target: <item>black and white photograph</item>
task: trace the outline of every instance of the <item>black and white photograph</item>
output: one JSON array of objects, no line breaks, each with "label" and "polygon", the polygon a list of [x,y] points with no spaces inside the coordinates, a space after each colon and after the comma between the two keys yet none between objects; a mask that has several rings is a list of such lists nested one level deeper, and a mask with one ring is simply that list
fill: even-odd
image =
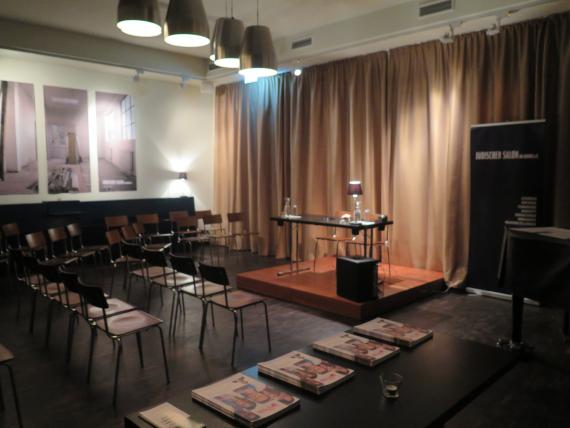
[{"label": "black and white photograph", "polygon": [[133,97],[128,95],[100,92],[96,92],[97,128],[98,159],[99,181],[99,188],[100,192],[124,191],[133,191],[137,189],[136,182],[136,141]]},{"label": "black and white photograph", "polygon": [[33,84],[0,80],[0,195],[33,194],[38,193],[38,173],[36,139],[36,119],[34,89]]},{"label": "black and white photograph", "polygon": [[52,194],[69,193],[86,193],[91,191],[90,174],[88,111],[87,90],[65,88],[49,86],[44,86],[46,136],[48,167],[48,193]]}]

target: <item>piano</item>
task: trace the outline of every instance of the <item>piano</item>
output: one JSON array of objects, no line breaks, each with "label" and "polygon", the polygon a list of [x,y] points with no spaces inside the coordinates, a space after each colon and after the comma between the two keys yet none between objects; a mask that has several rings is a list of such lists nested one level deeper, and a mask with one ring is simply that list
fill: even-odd
[{"label": "piano", "polygon": [[504,264],[500,272],[501,279],[504,286],[512,292],[512,334],[509,347],[521,349],[525,347],[522,336],[524,298],[528,298],[537,301],[543,306],[563,309],[565,313],[563,330],[567,340],[569,331],[570,289],[570,229],[564,229],[553,227],[513,227],[505,229]]}]

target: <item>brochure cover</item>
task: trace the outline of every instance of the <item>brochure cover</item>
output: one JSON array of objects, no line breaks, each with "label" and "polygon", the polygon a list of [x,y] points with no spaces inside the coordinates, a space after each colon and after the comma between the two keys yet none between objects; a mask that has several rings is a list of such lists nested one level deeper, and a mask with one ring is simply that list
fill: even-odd
[{"label": "brochure cover", "polygon": [[171,404],[166,402],[145,411],[139,413],[139,417],[147,422],[151,425],[157,428],[205,428],[204,424],[192,420],[189,415]]},{"label": "brochure cover", "polygon": [[353,332],[388,342],[408,347],[413,347],[420,343],[433,337],[433,331],[431,330],[414,328],[399,322],[389,320],[381,318],[377,318],[366,323],[354,327]]}]

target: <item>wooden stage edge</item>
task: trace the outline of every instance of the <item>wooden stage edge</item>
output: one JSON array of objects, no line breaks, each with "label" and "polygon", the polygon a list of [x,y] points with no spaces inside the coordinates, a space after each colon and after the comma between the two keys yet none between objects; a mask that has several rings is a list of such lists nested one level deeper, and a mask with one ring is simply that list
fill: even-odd
[{"label": "wooden stage edge", "polygon": [[307,261],[300,263],[300,267],[310,267],[311,271],[278,277],[277,273],[289,269],[289,264],[242,273],[237,276],[237,287],[242,290],[316,309],[356,320],[366,320],[393,310],[400,308],[444,289],[445,285],[442,272],[432,271],[394,265],[391,268],[391,278],[388,278],[388,270],[386,265],[379,266],[379,276],[384,279],[384,284],[379,286],[379,299],[371,301],[359,303],[337,296],[336,291],[336,260],[333,256],[317,260],[317,270],[313,272],[313,261]]}]

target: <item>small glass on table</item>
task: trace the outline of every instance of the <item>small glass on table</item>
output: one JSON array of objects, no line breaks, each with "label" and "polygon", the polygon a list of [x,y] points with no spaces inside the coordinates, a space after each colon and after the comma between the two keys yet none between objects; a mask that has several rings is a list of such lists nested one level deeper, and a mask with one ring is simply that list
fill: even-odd
[{"label": "small glass on table", "polygon": [[387,398],[394,399],[399,398],[400,394],[400,389],[402,385],[403,381],[403,376],[398,373],[392,373],[384,374],[384,373],[380,375],[380,381],[382,388],[383,395]]}]

